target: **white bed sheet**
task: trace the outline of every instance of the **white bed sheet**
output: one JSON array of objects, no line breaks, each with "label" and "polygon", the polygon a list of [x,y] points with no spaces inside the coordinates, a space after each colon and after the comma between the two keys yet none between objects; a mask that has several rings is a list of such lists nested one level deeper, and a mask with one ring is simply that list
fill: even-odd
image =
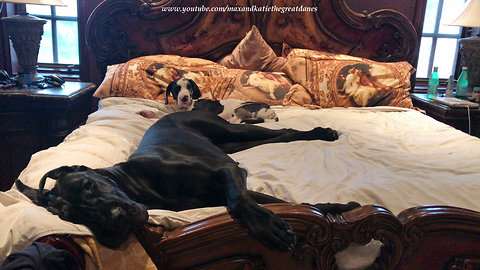
[{"label": "white bed sheet", "polygon": [[[362,204],[381,204],[396,214],[407,208],[420,205],[450,205],[480,211],[480,140],[432,119],[414,110],[388,107],[309,110],[297,107],[274,107],[281,121],[260,124],[270,128],[288,127],[305,130],[318,126],[331,127],[342,133],[337,142],[302,141],[264,145],[236,153],[230,156],[248,170],[248,187],[253,190],[272,195],[294,203],[340,202],[357,201]],[[158,102],[132,98],[108,98],[101,101],[99,110],[89,116],[87,123],[73,132],[59,145],[35,154],[19,178],[29,186],[37,188],[40,178],[48,171],[63,165],[84,165],[94,168],[106,167],[125,160],[134,152],[145,131],[155,120],[142,118],[134,112],[144,109],[152,109],[170,113],[171,109]],[[14,188],[0,194],[0,263],[10,253],[26,247],[36,239],[45,235],[59,233],[90,235],[86,227],[61,220],[44,209],[34,205]],[[225,210],[224,206],[178,212],[151,209],[149,222],[173,228]],[[52,187],[54,182],[50,180],[45,187]]]}]

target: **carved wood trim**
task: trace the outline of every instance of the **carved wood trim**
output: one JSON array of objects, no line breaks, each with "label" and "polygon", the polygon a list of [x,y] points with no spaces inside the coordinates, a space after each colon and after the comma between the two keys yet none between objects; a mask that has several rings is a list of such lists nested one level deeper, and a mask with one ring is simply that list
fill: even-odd
[{"label": "carved wood trim", "polygon": [[[474,254],[480,257],[480,213],[478,212],[460,208],[447,206],[420,206],[405,210],[398,215],[399,221],[403,224],[402,237],[405,248],[403,257],[400,269],[421,269],[427,265],[432,269],[442,269],[446,266],[448,261],[454,257]],[[425,256],[425,252],[429,252],[436,255],[434,261]]]},{"label": "carved wood trim", "polygon": [[[414,63],[418,49],[418,39],[414,28],[405,16],[393,10],[382,10],[366,15],[354,12],[346,5],[344,0],[306,1],[264,0],[260,1],[200,0],[194,3],[182,0],[105,0],[95,9],[88,20],[86,36],[88,46],[95,55],[101,66],[124,62],[137,56],[163,53],[216,60],[229,53],[250,29],[252,25],[256,25],[268,43],[277,49],[285,42],[295,47],[324,50],[336,53],[343,53],[370,58],[381,61],[395,61],[406,60]],[[319,8],[317,12],[293,12],[281,14],[277,12],[163,12],[164,8],[187,6],[194,5],[209,7],[224,6],[258,6],[267,5],[280,7],[300,5]]]},{"label": "carved wood trim", "polygon": [[[152,229],[143,232],[140,241],[159,268],[164,269],[189,269],[193,267],[205,267],[200,265],[212,265],[220,262],[224,269],[234,269],[222,258],[236,258],[241,255],[249,254],[248,262],[255,258],[256,267],[265,267],[269,269],[294,269],[289,267],[302,265],[303,269],[336,269],[335,262],[335,253],[344,249],[352,242],[361,245],[367,244],[373,239],[381,240],[384,245],[381,257],[377,259],[373,268],[382,269],[395,269],[385,266],[390,266],[398,264],[401,258],[402,245],[399,232],[401,227],[397,219],[387,210],[379,206],[364,206],[347,214],[325,217],[315,209],[304,205],[280,204],[271,204],[266,206],[288,222],[297,235],[298,244],[294,254],[289,254],[269,251],[249,235],[246,230],[226,213],[221,214],[188,225],[171,232],[161,232],[162,241],[158,241],[158,237]],[[188,261],[189,254],[196,254],[196,260]]]},{"label": "carved wood trim", "polygon": [[324,216],[313,208],[305,205],[281,204],[270,204],[265,206],[287,221],[291,225],[297,236],[297,247],[293,254],[269,251],[249,235],[245,228],[225,212],[169,232],[157,227],[151,227],[138,234],[138,238],[157,266],[162,269],[243,269],[336,269],[335,254],[345,249],[352,243],[363,245],[374,239],[381,241],[383,245],[379,256],[368,269],[477,269],[480,261],[480,213],[464,209],[444,206],[426,206],[407,209],[396,217],[388,210],[380,206],[366,205],[341,215],[333,215]]}]

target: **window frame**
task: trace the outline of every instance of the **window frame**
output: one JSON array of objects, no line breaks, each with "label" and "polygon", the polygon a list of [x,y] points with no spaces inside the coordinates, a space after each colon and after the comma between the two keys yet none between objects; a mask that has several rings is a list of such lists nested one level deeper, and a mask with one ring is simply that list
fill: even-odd
[{"label": "window frame", "polygon": [[[439,0],[436,16],[434,31],[431,33],[424,33],[422,28],[421,38],[426,37],[432,38],[432,44],[430,49],[430,53],[427,74],[431,74],[433,70],[433,66],[435,55],[435,51],[438,39],[441,38],[449,38],[458,40],[458,39],[466,37],[469,29],[461,26],[458,34],[447,34],[439,33],[441,17],[445,0]],[[415,77],[415,87],[414,92],[426,92],[428,85],[428,77]],[[454,67],[452,67],[452,73],[456,79],[459,75],[460,65],[459,61],[460,57],[460,54],[457,41],[457,43],[454,61]],[[439,92],[442,92],[447,88],[448,78],[440,78]],[[424,15],[424,21],[425,19],[425,13]]]}]

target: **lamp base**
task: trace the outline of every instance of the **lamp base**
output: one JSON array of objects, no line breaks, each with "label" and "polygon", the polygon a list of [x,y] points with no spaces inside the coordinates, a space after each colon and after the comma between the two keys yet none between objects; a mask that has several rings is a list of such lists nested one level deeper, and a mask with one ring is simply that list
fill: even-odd
[{"label": "lamp base", "polygon": [[460,62],[462,66],[466,66],[468,69],[468,78],[469,84],[467,90],[471,94],[473,87],[477,87],[480,86],[480,36],[473,36],[466,38],[462,38],[458,40],[460,55],[461,57]]},{"label": "lamp base", "polygon": [[46,20],[26,14],[21,14],[3,18],[1,19],[6,25],[9,36],[18,59],[19,73],[30,73],[32,76],[32,81],[35,82],[43,80],[43,77],[37,73],[37,65],[40,43],[43,33],[43,27],[46,22]]}]

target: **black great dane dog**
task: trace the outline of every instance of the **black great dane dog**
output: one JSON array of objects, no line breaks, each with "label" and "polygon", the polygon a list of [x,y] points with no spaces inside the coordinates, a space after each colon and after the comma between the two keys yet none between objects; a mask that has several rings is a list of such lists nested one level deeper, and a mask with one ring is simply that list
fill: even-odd
[{"label": "black great dane dog", "polygon": [[[84,166],[64,166],[46,173],[40,182],[39,189],[33,189],[16,180],[17,188],[31,199],[35,204],[45,207],[51,212],[65,220],[86,225],[103,245],[113,248],[118,247],[132,232],[144,225],[148,218],[147,208],[165,209],[177,211],[195,208],[226,205],[231,215],[245,225],[253,236],[266,246],[274,250],[286,251],[294,249],[296,241],[295,235],[288,224],[270,211],[262,207],[258,203],[284,202],[274,197],[246,190],[246,171],[226,154],[235,152],[263,144],[301,140],[320,140],[333,141],[338,138],[337,132],[329,128],[318,127],[308,131],[300,131],[292,129],[273,130],[257,126],[232,124],[212,113],[197,111],[188,111],[170,114],[160,119],[147,130],[137,150],[126,161],[107,168],[91,169]],[[354,202],[346,204],[319,204],[315,206],[324,212],[344,212],[360,205]],[[57,180],[51,191],[43,188],[48,177]]]}]

